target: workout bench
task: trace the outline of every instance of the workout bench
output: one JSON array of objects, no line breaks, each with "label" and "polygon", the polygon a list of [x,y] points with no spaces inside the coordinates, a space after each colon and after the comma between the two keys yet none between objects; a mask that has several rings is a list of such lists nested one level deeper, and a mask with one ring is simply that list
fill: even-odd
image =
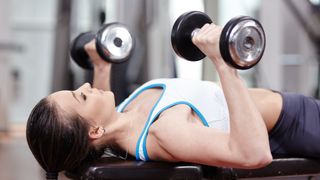
[{"label": "workout bench", "polygon": [[253,178],[267,178],[272,179],[276,178],[279,179],[283,178],[308,179],[320,179],[320,160],[315,160],[300,158],[290,158],[274,159],[271,164],[263,168],[252,170],[247,170],[231,168],[215,167],[206,166],[197,164],[185,163],[150,162],[137,161],[133,160],[124,160],[108,157],[104,157],[93,163],[84,165],[74,172],[65,172],[66,176],[73,179],[149,179],[190,179],[194,180],[207,179],[230,179]]}]

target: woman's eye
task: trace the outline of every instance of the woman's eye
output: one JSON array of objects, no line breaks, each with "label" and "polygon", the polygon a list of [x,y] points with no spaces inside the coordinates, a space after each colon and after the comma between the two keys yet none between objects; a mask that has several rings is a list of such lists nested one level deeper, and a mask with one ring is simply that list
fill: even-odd
[{"label": "woman's eye", "polygon": [[81,91],[81,96],[83,99],[84,100],[88,99],[87,98],[87,96],[83,93]]}]

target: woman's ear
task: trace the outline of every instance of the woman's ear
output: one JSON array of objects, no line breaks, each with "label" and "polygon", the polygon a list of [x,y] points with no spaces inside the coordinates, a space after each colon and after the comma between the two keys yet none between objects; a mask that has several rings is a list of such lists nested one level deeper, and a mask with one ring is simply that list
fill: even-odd
[{"label": "woman's ear", "polygon": [[105,129],[102,127],[90,127],[89,132],[89,137],[94,140],[94,139],[98,139],[98,138],[102,137],[103,133],[104,135]]}]

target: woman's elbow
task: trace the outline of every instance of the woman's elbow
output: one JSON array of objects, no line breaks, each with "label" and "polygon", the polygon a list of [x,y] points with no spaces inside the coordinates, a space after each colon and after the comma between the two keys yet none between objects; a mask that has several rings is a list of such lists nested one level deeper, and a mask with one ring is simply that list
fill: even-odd
[{"label": "woman's elbow", "polygon": [[267,152],[265,153],[259,157],[256,163],[254,168],[259,168],[264,167],[268,165],[272,162],[273,159],[271,153],[269,152]]},{"label": "woman's elbow", "polygon": [[250,158],[247,158],[247,160],[245,160],[245,167],[249,169],[255,169],[259,168],[264,167],[271,163],[273,159],[271,153],[271,152],[266,150],[265,152],[260,152],[256,154],[252,154]]}]

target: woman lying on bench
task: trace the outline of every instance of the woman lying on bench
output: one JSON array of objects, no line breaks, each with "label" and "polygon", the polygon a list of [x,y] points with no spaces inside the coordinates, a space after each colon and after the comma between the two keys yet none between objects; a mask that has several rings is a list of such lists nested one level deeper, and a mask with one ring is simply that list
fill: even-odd
[{"label": "woman lying on bench", "polygon": [[204,26],[194,37],[193,41],[212,61],[220,77],[221,87],[211,82],[177,79],[159,79],[148,82],[136,90],[122,103],[116,108],[113,94],[110,90],[109,79],[111,64],[101,60],[96,51],[94,42],[87,43],[85,47],[94,65],[94,77],[93,88],[87,83],[73,91],[59,91],[44,98],[33,109],[27,123],[27,138],[30,149],[37,160],[47,173],[47,179],[56,178],[59,171],[72,169],[80,164],[83,160],[98,158],[106,147],[114,151],[135,156],[137,160],[151,160],[176,162],[181,161],[197,163],[213,166],[218,166],[242,168],[258,168],[269,164],[272,160],[272,155],[320,158],[320,134],[319,101],[298,94],[274,92],[266,89],[248,89],[236,70],[227,65],[221,57],[218,44],[215,40],[220,36],[221,28],[213,24]]}]

